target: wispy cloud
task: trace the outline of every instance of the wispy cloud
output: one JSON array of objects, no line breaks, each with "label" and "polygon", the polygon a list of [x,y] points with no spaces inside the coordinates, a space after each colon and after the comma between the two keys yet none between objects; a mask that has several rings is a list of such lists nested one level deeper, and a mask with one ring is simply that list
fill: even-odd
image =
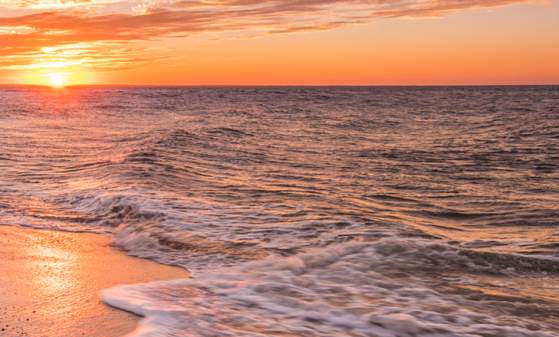
[{"label": "wispy cloud", "polygon": [[[368,22],[381,18],[440,16],[452,12],[474,8],[487,8],[531,1],[525,0],[309,0],[304,1],[284,0],[177,0],[138,0],[130,1],[108,0],[0,0],[0,55],[3,59],[0,63],[0,67],[11,69],[37,67],[77,66],[107,69],[124,67],[144,60],[142,49],[132,47],[136,42],[166,37],[191,35],[202,32],[236,31],[240,33],[285,33],[302,31],[334,29],[341,26]],[[23,15],[2,15],[17,9]]]}]

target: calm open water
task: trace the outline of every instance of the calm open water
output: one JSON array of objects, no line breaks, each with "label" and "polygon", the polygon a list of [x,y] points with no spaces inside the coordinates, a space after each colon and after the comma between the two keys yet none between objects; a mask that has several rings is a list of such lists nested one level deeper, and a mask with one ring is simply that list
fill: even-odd
[{"label": "calm open water", "polygon": [[114,244],[130,254],[186,267],[194,273],[191,280],[126,286],[105,291],[102,298],[112,305],[148,316],[135,336],[291,336],[559,336],[559,87],[317,88],[77,88],[56,90],[23,87],[0,89],[0,224],[103,233],[114,236]]}]

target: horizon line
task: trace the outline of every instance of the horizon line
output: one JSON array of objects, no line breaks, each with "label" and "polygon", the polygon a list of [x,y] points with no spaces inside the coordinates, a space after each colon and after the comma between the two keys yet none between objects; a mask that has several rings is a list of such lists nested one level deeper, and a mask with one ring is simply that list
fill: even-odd
[{"label": "horizon line", "polygon": [[75,88],[95,87],[116,88],[122,87],[133,88],[341,88],[345,87],[350,88],[365,88],[369,87],[388,88],[392,87],[396,88],[409,87],[407,88],[420,87],[548,87],[559,86],[559,82],[555,83],[484,83],[478,84],[474,83],[468,84],[75,84],[57,88],[43,84],[0,83],[0,88],[19,87],[30,87],[60,90]]}]

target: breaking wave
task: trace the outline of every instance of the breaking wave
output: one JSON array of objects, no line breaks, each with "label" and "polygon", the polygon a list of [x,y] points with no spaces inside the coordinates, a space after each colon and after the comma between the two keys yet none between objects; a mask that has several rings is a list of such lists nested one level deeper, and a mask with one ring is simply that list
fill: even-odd
[{"label": "breaking wave", "polygon": [[102,298],[111,305],[146,316],[135,336],[557,336],[559,332],[559,233],[556,228],[559,211],[559,142],[559,91],[557,87],[464,88],[266,88],[250,89],[136,88],[126,89],[74,88],[67,94],[34,88],[0,90],[0,224],[62,230],[96,232],[113,236],[113,245],[131,254],[190,269],[193,279],[122,287],[105,291]]},{"label": "breaking wave", "polygon": [[[428,240],[408,240],[387,238],[372,242],[340,244],[287,258],[271,258],[215,272],[207,272],[187,280],[117,287],[103,292],[102,297],[106,303],[146,317],[133,336],[138,337],[167,336],[446,336],[556,336],[558,308],[542,297],[513,293],[494,294],[475,289],[488,287],[483,278],[463,278],[464,269],[474,275],[492,275],[498,279],[524,271],[532,264],[540,267],[529,270],[532,276],[559,272],[557,260],[510,255],[505,257],[463,251],[441,243],[435,244]],[[512,322],[509,317],[524,313]]]}]

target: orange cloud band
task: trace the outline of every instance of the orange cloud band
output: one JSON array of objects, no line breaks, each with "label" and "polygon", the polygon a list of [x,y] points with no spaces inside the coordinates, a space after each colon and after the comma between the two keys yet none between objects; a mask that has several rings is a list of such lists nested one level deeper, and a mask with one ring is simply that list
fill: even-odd
[{"label": "orange cloud band", "polygon": [[[47,64],[54,66],[78,65],[91,68],[110,69],[129,66],[146,58],[141,48],[132,47],[134,42],[157,39],[163,37],[181,36],[203,32],[233,31],[259,33],[282,33],[312,30],[326,30],[346,25],[369,22],[377,18],[411,17],[443,15],[449,12],[480,7],[493,7],[529,1],[525,0],[311,0],[304,1],[284,0],[267,1],[237,0],[193,1],[189,0],[169,1],[134,2],[125,9],[119,9],[117,1],[105,0],[68,0],[64,1],[39,0],[9,1],[12,9],[29,10],[31,14],[0,18],[0,68],[15,69]],[[2,13],[2,6],[6,7],[8,2],[0,0],[0,17]],[[53,8],[49,11],[41,11],[40,8]]]}]

